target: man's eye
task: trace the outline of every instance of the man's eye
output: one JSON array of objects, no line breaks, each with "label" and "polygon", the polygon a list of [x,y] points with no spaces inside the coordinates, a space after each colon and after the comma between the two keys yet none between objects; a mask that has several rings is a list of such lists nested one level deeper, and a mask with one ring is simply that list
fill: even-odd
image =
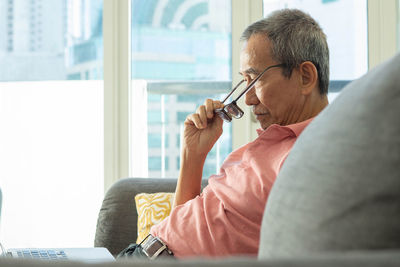
[{"label": "man's eye", "polygon": [[247,76],[244,78],[247,84],[251,83],[252,79],[253,80],[250,76]]}]

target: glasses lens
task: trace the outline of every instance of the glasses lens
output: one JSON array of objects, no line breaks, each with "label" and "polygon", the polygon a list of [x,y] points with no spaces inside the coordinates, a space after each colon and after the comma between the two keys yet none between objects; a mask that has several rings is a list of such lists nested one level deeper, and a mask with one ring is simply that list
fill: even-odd
[{"label": "glasses lens", "polygon": [[225,121],[227,122],[231,122],[232,120],[231,116],[227,113],[226,112],[224,109],[216,109],[215,112],[217,115]]},{"label": "glasses lens", "polygon": [[224,107],[224,110],[231,116],[237,119],[241,118],[243,116],[244,112],[234,103],[230,103]]}]

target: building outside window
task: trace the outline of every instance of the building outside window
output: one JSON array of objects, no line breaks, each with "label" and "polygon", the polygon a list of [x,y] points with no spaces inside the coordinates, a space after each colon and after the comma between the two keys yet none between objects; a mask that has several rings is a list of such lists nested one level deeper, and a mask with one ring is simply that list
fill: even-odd
[{"label": "building outside window", "polygon": [[[132,79],[146,79],[150,84],[148,91],[148,135],[149,177],[177,177],[179,173],[180,137],[186,116],[192,113],[208,98],[221,99],[225,93],[229,92],[231,76],[231,2],[226,0],[186,1],[148,1],[132,0]],[[203,177],[207,177],[217,172],[223,158],[232,150],[231,143],[231,126],[227,123],[224,127],[224,135],[208,156],[203,173]],[[168,88],[179,87],[181,82],[185,82],[186,88],[178,93]],[[152,82],[159,85],[160,90],[153,90]],[[156,136],[159,141],[156,145],[152,142]],[[166,88],[161,88],[164,83]]]}]

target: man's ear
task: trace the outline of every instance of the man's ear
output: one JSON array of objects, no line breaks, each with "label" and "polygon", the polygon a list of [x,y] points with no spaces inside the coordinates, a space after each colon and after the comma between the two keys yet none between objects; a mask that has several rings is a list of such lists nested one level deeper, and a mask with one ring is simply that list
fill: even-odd
[{"label": "man's ear", "polygon": [[318,72],[314,64],[310,61],[306,61],[302,63],[301,63],[298,69],[299,70],[301,87],[301,91],[303,95],[308,95],[312,92],[314,88],[318,86]]}]

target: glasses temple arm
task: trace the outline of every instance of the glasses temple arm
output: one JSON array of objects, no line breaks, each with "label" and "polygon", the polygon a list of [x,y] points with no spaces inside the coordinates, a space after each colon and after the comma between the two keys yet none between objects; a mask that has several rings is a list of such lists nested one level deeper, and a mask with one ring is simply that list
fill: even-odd
[{"label": "glasses temple arm", "polygon": [[224,103],[234,92],[245,80],[244,79],[240,81],[232,90],[221,102],[222,103]]},{"label": "glasses temple arm", "polygon": [[277,67],[281,67],[286,65],[282,64],[276,64],[278,65],[274,65],[267,68],[258,75],[247,87],[248,88],[245,88],[233,102],[235,102],[241,97],[245,94],[251,89],[253,88],[255,84],[263,75],[266,71],[272,68]]},{"label": "glasses temple arm", "polygon": [[245,88],[233,102],[235,102],[246,93],[251,89],[253,88],[255,84],[269,68],[266,69],[255,78],[247,87],[248,88]]}]

